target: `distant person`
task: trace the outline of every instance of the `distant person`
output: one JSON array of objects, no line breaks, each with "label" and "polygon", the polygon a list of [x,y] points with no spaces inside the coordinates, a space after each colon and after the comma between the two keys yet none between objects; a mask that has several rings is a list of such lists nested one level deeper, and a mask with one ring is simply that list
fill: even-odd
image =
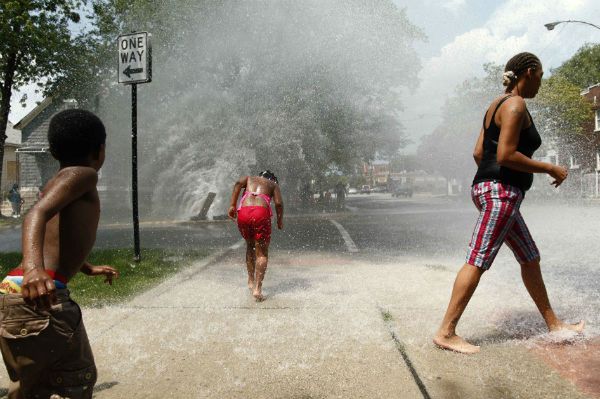
[{"label": "distant person", "polygon": [[487,110],[474,152],[474,156],[478,169],[474,179],[471,193],[473,201],[480,212],[469,247],[465,263],[456,277],[449,305],[441,325],[433,340],[439,347],[464,353],[474,353],[479,351],[479,347],[469,343],[457,335],[455,331],[458,322],[476,288],[483,273],[490,268],[503,242],[511,249],[520,265],[523,282],[551,332],[564,329],[580,332],[584,329],[584,322],[572,325],[558,319],[550,305],[540,267],[540,254],[519,210],[524,194],[532,185],[534,173],[546,173],[554,179],[551,184],[557,187],[567,178],[567,169],[561,166],[532,159],[535,150],[539,148],[542,142],[523,99],[535,97],[540,87],[543,73],[542,65],[538,57],[530,53],[519,53],[510,59],[506,65],[503,80],[506,87],[505,93],[494,100]]},{"label": "distant person", "polygon": [[100,205],[97,190],[97,172],[103,164],[105,156],[105,129],[99,118],[87,111],[72,109],[57,113],[50,121],[48,136],[50,151],[60,164],[60,169],[45,187],[45,194],[29,211],[23,223],[23,258],[21,264],[10,272],[0,285],[0,348],[10,379],[8,398],[48,398],[52,397],[91,398],[97,377],[97,372],[79,306],[71,299],[67,285],[78,272],[93,276],[103,275],[110,285],[119,272],[109,266],[94,266],[85,261],[94,244],[100,212]]},{"label": "distant person", "polygon": [[12,218],[16,218],[20,217],[23,200],[20,194],[19,190],[19,186],[16,182],[12,187],[8,194],[8,199],[11,204],[12,210]]},{"label": "distant person", "polygon": [[338,182],[335,187],[336,199],[336,210],[341,211],[343,211],[345,207],[346,188],[344,184],[342,182]]},{"label": "distant person", "polygon": [[[262,283],[266,272],[268,260],[268,252],[271,235],[271,219],[272,215],[271,204],[271,198],[274,201],[277,215],[277,225],[278,229],[283,229],[283,202],[277,178],[272,172],[267,170],[262,172],[257,176],[244,176],[235,183],[228,212],[229,217],[233,220],[237,219],[238,228],[246,243],[246,260],[248,275],[248,286],[257,302],[266,299],[262,293]],[[244,191],[238,209],[235,208],[242,188]]]},{"label": "distant person", "polygon": [[324,193],[324,207],[323,211],[325,212],[325,211],[330,209],[332,201],[331,200],[331,193],[328,188]]},{"label": "distant person", "polygon": [[305,184],[301,192],[301,200],[302,208],[304,209],[308,208],[309,205],[312,201],[312,194],[310,186],[310,184],[306,183],[308,184]]}]

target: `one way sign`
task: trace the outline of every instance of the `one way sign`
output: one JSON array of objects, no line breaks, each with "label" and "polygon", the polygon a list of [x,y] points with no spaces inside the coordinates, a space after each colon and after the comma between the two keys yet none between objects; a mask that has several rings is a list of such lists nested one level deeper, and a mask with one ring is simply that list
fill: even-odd
[{"label": "one way sign", "polygon": [[119,64],[118,73],[118,82],[126,84],[151,82],[151,52],[150,35],[146,32],[138,32],[122,35],[118,37]]}]

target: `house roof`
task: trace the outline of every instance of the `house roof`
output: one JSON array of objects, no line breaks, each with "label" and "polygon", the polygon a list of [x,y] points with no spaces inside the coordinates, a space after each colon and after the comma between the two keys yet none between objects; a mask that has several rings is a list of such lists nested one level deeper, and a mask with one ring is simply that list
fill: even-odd
[{"label": "house roof", "polygon": [[30,123],[35,119],[35,117],[45,110],[48,106],[52,104],[54,98],[48,97],[41,102],[31,111],[26,115],[18,122],[13,126],[17,129],[22,130]]},{"label": "house roof", "polygon": [[14,128],[15,127],[11,124],[13,123],[8,122],[6,129],[6,133],[7,137],[5,144],[13,145],[17,145],[17,146],[21,144],[21,131]]},{"label": "house roof", "polygon": [[588,93],[595,88],[600,88],[600,83],[597,83],[597,84],[590,86],[582,90],[581,94],[583,95]]}]

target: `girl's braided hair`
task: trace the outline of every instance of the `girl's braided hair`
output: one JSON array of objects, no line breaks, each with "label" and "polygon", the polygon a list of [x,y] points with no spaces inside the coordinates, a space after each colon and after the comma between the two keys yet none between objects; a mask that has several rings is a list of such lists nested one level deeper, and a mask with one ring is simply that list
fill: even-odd
[{"label": "girl's braided hair", "polygon": [[528,52],[522,52],[514,56],[507,62],[503,76],[503,85],[507,87],[507,91],[512,89],[516,83],[520,74],[526,71],[530,68],[535,69],[541,67],[541,62],[537,56]]},{"label": "girl's braided hair", "polygon": [[259,176],[270,180],[278,184],[278,180],[274,173],[269,170],[265,170],[261,172],[260,171]]}]

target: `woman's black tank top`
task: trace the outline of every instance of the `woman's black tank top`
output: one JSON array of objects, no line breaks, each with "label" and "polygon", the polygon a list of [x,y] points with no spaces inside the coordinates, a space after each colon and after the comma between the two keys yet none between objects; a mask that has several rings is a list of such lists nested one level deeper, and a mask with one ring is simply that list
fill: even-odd
[{"label": "woman's black tank top", "polygon": [[[495,122],[495,115],[500,106],[512,95],[508,95],[499,101],[493,113],[489,127],[485,128],[487,112],[484,118],[483,125],[484,131],[483,152],[483,156],[472,184],[474,184],[486,181],[497,181],[517,187],[524,192],[530,188],[533,182],[533,173],[522,172],[499,165],[497,161],[497,151],[500,129]],[[542,142],[539,134],[528,111],[527,111],[531,121],[531,125],[527,128],[522,129],[520,133],[517,151],[530,158],[536,150],[540,147]]]}]

